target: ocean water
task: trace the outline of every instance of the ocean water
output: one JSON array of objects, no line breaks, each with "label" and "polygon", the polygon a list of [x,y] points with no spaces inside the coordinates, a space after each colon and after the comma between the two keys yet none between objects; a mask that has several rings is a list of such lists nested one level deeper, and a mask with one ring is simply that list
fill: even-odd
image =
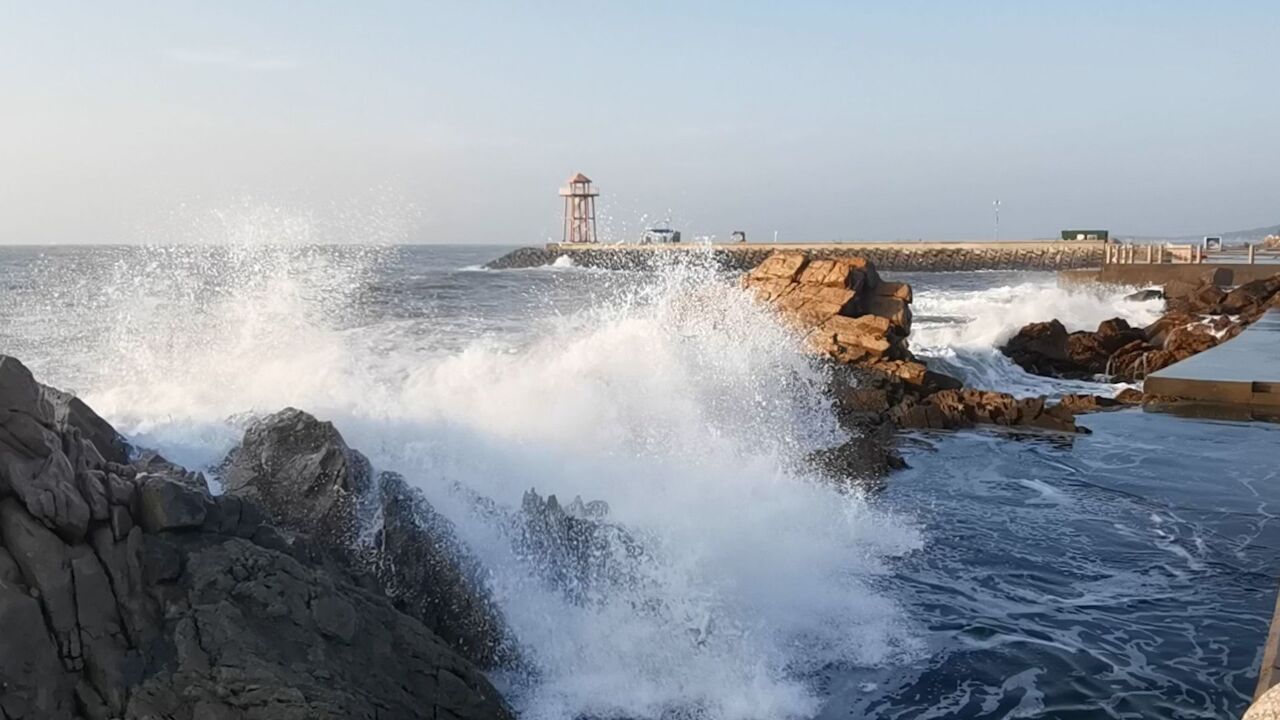
[{"label": "ocean water", "polygon": [[[135,441],[198,470],[220,461],[254,416],[294,405],[331,421],[380,468],[401,471],[449,518],[489,570],[489,588],[512,627],[528,667],[494,677],[527,718],[793,718],[1232,717],[1248,704],[1277,587],[1280,425],[1186,419],[1132,409],[1085,417],[1094,434],[1070,438],[987,429],[902,436],[902,449],[911,465],[876,495],[852,493],[811,472],[802,458],[844,438],[822,389],[826,370],[803,353],[799,341],[735,287],[733,279],[693,262],[646,274],[586,270],[565,261],[530,270],[486,271],[479,267],[507,247],[269,245],[256,239],[221,246],[0,248],[0,351],[22,358],[43,381],[74,391]],[[1139,323],[1157,318],[1160,304],[1126,302],[1118,292],[1064,291],[1048,273],[893,274],[915,286],[915,352],[977,386],[1030,395],[1106,387],[1029,377],[994,349],[1025,322],[1057,317],[1074,330],[1119,314]],[[646,550],[628,582],[593,588],[586,598],[566,599],[470,501],[476,492],[514,509],[528,490],[601,501]]]}]

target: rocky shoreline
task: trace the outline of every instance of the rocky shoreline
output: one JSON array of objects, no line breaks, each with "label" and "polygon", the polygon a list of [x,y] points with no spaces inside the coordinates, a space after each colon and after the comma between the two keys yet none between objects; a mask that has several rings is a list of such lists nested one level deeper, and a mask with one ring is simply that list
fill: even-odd
[{"label": "rocky shoreline", "polygon": [[[17,359],[0,354],[0,719],[250,720],[284,718],[508,718],[512,712],[484,672],[522,668],[525,661],[485,583],[485,569],[442,515],[401,476],[378,470],[331,425],[293,407],[255,420],[215,471],[222,491],[214,493],[205,477],[129,443],[79,398],[39,383]],[[809,464],[836,480],[865,488],[904,463],[893,447],[897,430],[962,428],[986,424],[1055,433],[1085,432],[1075,414],[1141,402],[1134,390],[1112,397],[1069,395],[1055,402],[972,388],[930,368],[910,351],[912,287],[887,280],[863,257],[822,258],[780,251],[744,275],[741,284],[804,336],[810,347],[833,364],[830,390],[842,423],[852,431],[848,443],[809,455]],[[1062,377],[1124,376],[1135,363],[1122,361],[1140,350],[1149,366],[1235,334],[1280,298],[1279,276],[1227,292],[1202,286],[1166,288],[1170,311],[1153,326],[1138,329],[1113,319],[1092,333],[1066,333],[1059,322],[1027,326],[1005,348],[1023,367]],[[518,508],[505,508],[484,497],[469,497],[476,511],[495,520],[518,557],[574,603],[590,602],[593,587],[634,585],[634,563],[645,562],[644,544],[608,520],[609,508],[601,502],[562,504],[529,490]]]},{"label": "rocky shoreline", "polygon": [[1078,398],[1054,404],[1043,398],[1017,398],[1006,393],[964,387],[962,381],[930,369],[909,351],[912,292],[911,286],[882,279],[873,263],[859,256],[817,260],[805,252],[777,252],[743,276],[742,284],[761,301],[772,306],[786,323],[803,333],[811,349],[836,364],[832,390],[842,420],[864,437],[885,437],[885,429],[954,429],[986,424],[1071,433],[1088,432],[1074,422],[1075,412],[1095,409],[1129,401],[1131,397],[1097,399],[1090,403]]},{"label": "rocky shoreline", "polygon": [[1135,382],[1160,369],[1216,346],[1236,336],[1265,313],[1268,308],[1280,304],[1280,274],[1247,283],[1226,291],[1209,280],[1197,282],[1175,281],[1166,285],[1160,293],[1166,301],[1166,312],[1161,318],[1144,328],[1133,328],[1123,319],[1115,318],[1102,322],[1096,331],[1067,332],[1061,322],[1056,319],[1024,326],[1001,348],[1002,352],[1028,372],[1042,376],[1089,380],[1101,377],[1112,382]]},{"label": "rocky shoreline", "polygon": [[[500,617],[469,580],[470,567],[442,518],[423,522],[429,506],[396,475],[372,475],[367,459],[346,446],[332,426],[293,409],[257,421],[226,461],[227,493],[211,495],[206,479],[147,451],[131,454],[123,438],[82,402],[40,383],[14,358],[0,355],[0,718],[7,720],[122,719],[222,720],[344,718],[508,718],[512,714],[480,668],[508,660]],[[360,505],[374,502],[381,522],[367,546],[355,541]]]}]

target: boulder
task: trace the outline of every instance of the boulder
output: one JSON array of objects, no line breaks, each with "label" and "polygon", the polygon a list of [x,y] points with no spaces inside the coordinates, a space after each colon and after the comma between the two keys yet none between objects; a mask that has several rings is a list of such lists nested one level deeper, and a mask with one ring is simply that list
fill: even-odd
[{"label": "boulder", "polygon": [[1246,283],[1235,288],[1223,296],[1217,308],[1219,313],[1234,315],[1255,311],[1257,315],[1280,291],[1280,273],[1270,277],[1256,280]]},{"label": "boulder", "polygon": [[763,302],[772,303],[786,322],[809,334],[810,345],[818,352],[845,364],[871,362],[882,358],[905,359],[910,357],[905,341],[911,326],[910,287],[901,283],[884,283],[872,264],[862,257],[844,257],[829,259],[812,259],[802,252],[776,252],[744,276],[742,285]]},{"label": "boulder", "polygon": [[82,438],[90,442],[104,459],[118,463],[128,462],[129,445],[105,420],[72,394],[55,389],[37,382],[31,372],[15,358],[0,353],[0,396],[5,402],[0,408],[28,415],[41,424],[61,432],[75,427]]},{"label": "boulder", "polygon": [[1143,302],[1154,300],[1165,299],[1165,293],[1160,289],[1143,289],[1125,296],[1124,299],[1128,301]]},{"label": "boulder", "polygon": [[1100,323],[1095,334],[1104,351],[1109,355],[1125,345],[1136,340],[1144,340],[1146,336],[1142,330],[1131,327],[1128,322],[1121,318],[1114,318]]},{"label": "boulder", "polygon": [[[167,718],[190,720],[273,718],[507,719],[511,713],[479,670],[420,620],[402,612],[376,588],[358,586],[348,574],[292,556],[256,500],[208,494],[204,478],[153,455],[127,465],[105,459],[78,423],[64,422],[49,410],[58,406],[15,360],[0,360],[0,620],[0,718],[88,720]],[[295,467],[291,459],[280,457],[281,467]]]},{"label": "boulder", "polygon": [[272,523],[286,530],[309,536],[313,548],[352,570],[372,573],[401,609],[418,618],[471,660],[489,668],[509,658],[510,650],[501,616],[486,594],[479,564],[458,539],[450,523],[396,473],[375,473],[367,457],[349,447],[333,425],[291,407],[251,424],[241,445],[233,450],[222,464],[221,477],[227,493],[260,503]]},{"label": "boulder", "polygon": [[210,497],[193,488],[165,477],[155,476],[144,476],[139,490],[139,522],[147,532],[156,532],[201,527],[204,523],[208,507],[212,502]]},{"label": "boulder", "polygon": [[1193,314],[1201,314],[1215,312],[1226,293],[1215,284],[1206,281],[1189,288],[1181,288],[1179,295],[1168,297],[1167,306],[1169,310]]},{"label": "boulder", "polygon": [[1055,319],[1047,322],[1032,323],[1023,327],[1000,348],[1001,352],[1026,371],[1036,374],[1053,376],[1059,374],[1063,368],[1076,369],[1071,361],[1068,347],[1069,335],[1061,322]]}]

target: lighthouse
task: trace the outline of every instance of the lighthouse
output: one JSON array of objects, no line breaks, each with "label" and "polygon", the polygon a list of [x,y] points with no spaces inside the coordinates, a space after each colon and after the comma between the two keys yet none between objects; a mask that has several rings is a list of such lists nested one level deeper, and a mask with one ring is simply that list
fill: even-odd
[{"label": "lighthouse", "polygon": [[563,243],[597,243],[595,209],[595,199],[599,194],[592,184],[591,180],[580,172],[569,179],[566,187],[561,188],[559,194],[565,199]]}]

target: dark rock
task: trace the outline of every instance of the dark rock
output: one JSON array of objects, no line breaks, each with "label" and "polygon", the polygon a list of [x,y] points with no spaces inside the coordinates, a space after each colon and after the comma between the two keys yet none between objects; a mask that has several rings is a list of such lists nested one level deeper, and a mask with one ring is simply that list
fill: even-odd
[{"label": "dark rock", "polygon": [[1128,301],[1143,302],[1154,300],[1165,299],[1165,293],[1160,289],[1143,289],[1127,295],[1124,299]]},{"label": "dark rock", "polygon": [[71,570],[72,549],[34,517],[19,503],[10,497],[0,501],[0,536],[21,571],[25,584],[38,592],[41,606],[47,621],[47,627],[58,647],[58,655],[65,669],[77,671],[83,669],[83,650],[77,621],[74,583]]},{"label": "dark rock", "polygon": [[[62,449],[61,438],[50,428],[42,424],[37,417],[20,410],[0,409],[0,495],[9,492],[20,498],[28,511],[71,542],[83,537],[90,519],[90,508],[80,491],[72,464]],[[0,368],[14,365],[11,358],[0,359]]]},{"label": "dark rock", "polygon": [[59,432],[74,428],[86,440],[93,444],[102,458],[119,463],[128,463],[128,446],[124,439],[104,420],[73,395],[44,385],[36,381],[30,371],[15,358],[0,353],[0,397],[5,402],[0,408],[23,413],[33,418],[38,422]]},{"label": "dark rock", "polygon": [[[245,497],[209,497],[204,478],[151,454],[128,466],[105,458],[86,436],[89,415],[37,385],[16,361],[0,359],[0,658],[0,719],[94,720],[167,718],[178,720],[309,718],[457,718],[464,720],[510,717],[498,694],[477,669],[419,621],[400,612],[375,587],[359,587],[326,565],[304,565],[289,554],[309,541],[274,529],[257,503]],[[67,412],[80,413],[79,422],[65,421]],[[94,431],[108,438],[115,432],[99,427]]]},{"label": "dark rock", "polygon": [[205,522],[208,505],[213,503],[208,496],[189,486],[161,476],[140,476],[142,480],[139,495],[140,523],[147,532],[156,532],[186,528],[198,528]]},{"label": "dark rock", "polygon": [[607,507],[596,501],[588,504],[577,498],[567,506],[561,506],[554,494],[543,498],[531,489],[524,494],[520,511],[516,517],[517,553],[550,585],[576,604],[590,604],[598,598],[611,596],[610,590],[625,589],[632,597],[643,595],[644,570],[648,555],[642,544],[620,526],[607,522]]},{"label": "dark rock", "polygon": [[1128,322],[1120,318],[1115,318],[1101,322],[1095,335],[1103,349],[1108,356],[1120,348],[1136,340],[1145,340],[1145,335],[1142,330],[1131,327]]},{"label": "dark rock", "polygon": [[58,649],[48,631],[40,602],[29,594],[24,587],[17,586],[0,575],[0,718],[72,718],[75,710],[74,676],[65,673],[59,659]]},{"label": "dark rock", "polygon": [[243,443],[229,455],[223,466],[221,476],[226,493],[257,500],[275,522],[291,530],[311,535],[316,541],[344,548],[353,544],[361,531],[356,505],[372,490],[372,470],[366,457],[348,447],[334,426],[292,407],[253,423],[246,432]]},{"label": "dark rock", "polygon": [[1233,315],[1246,313],[1252,310],[1259,311],[1275,296],[1280,292],[1280,273],[1273,276],[1249,282],[1234,288],[1223,297],[1217,308],[1220,313]]},{"label": "dark rock", "polygon": [[1202,314],[1216,311],[1218,305],[1226,295],[1223,290],[1216,285],[1208,282],[1204,282],[1189,290],[1182,290],[1182,294],[1170,298],[1167,303],[1168,310],[1194,314]]},{"label": "dark rock", "polygon": [[533,247],[523,247],[510,252],[492,261],[485,263],[485,268],[496,270],[529,268],[550,265],[556,260],[557,256],[553,253],[543,248]]},{"label": "dark rock", "polygon": [[1026,371],[1042,375],[1056,375],[1058,369],[1070,362],[1068,350],[1068,334],[1062,323],[1055,319],[1048,322],[1034,323],[1023,327],[1000,348],[1003,353]]},{"label": "dark rock", "polygon": [[848,441],[837,446],[820,450],[809,454],[806,459],[810,466],[840,489],[855,489],[865,491],[878,491],[886,487],[886,478],[891,471],[907,467],[906,462],[894,446],[894,438],[887,424],[874,427],[864,428]]},{"label": "dark rock", "polygon": [[457,539],[451,525],[399,476],[386,472],[375,477],[367,457],[348,447],[333,425],[291,408],[259,420],[247,430],[244,442],[228,456],[222,467],[222,479],[228,493],[261,503],[271,522],[287,530],[307,535],[316,550],[338,559],[351,571],[372,571],[401,609],[416,617],[470,659],[485,666],[494,666],[509,655],[504,623],[483,588],[480,566]]}]

